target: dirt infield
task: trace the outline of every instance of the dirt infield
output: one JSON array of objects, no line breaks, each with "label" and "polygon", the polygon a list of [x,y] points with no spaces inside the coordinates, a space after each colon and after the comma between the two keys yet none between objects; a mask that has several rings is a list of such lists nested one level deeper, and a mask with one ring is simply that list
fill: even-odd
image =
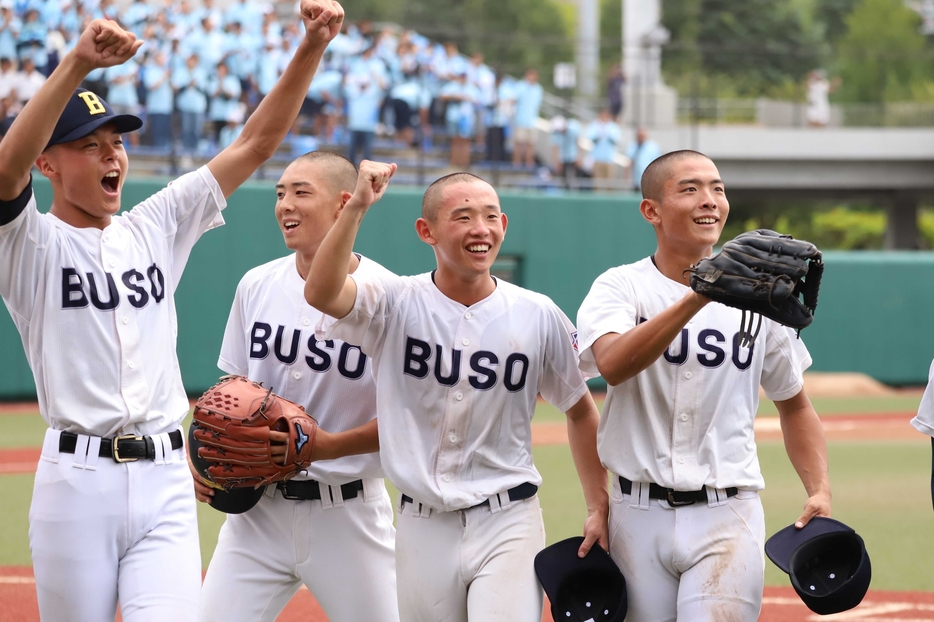
[{"label": "dirt infield", "polygon": [[[915,592],[892,592],[870,591],[860,606],[844,614],[831,617],[813,615],[803,604],[790,587],[766,587],[760,622],[815,622],[819,620],[844,620],[862,622],[902,621],[921,622],[934,621],[934,594]],[[34,579],[30,568],[16,567],[0,568],[0,622],[38,622],[39,618]],[[304,587],[296,595],[278,618],[278,622],[327,622],[327,618],[311,594]],[[543,622],[553,622],[546,603]]]}]

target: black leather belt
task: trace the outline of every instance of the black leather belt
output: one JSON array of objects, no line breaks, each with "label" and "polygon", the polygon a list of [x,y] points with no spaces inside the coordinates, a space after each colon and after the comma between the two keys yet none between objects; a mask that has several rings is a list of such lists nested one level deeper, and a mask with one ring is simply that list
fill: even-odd
[{"label": "black leather belt", "polygon": [[[508,490],[507,491],[510,501],[517,501],[530,498],[537,493],[538,486],[526,482]],[[401,499],[403,503],[414,503],[414,499],[402,493]],[[470,507],[480,507],[489,505],[489,500],[486,500],[481,503]]]},{"label": "black leather belt", "polygon": [[[150,436],[122,435],[112,439],[102,438],[98,456],[110,458],[119,463],[135,461],[142,459],[154,460],[156,456],[154,442]],[[76,450],[78,435],[73,433],[63,431],[60,435],[59,452],[74,454]],[[173,450],[181,448],[183,444],[183,438],[180,430],[176,430],[168,434]]]},{"label": "black leather belt", "polygon": [[[293,480],[286,482],[279,482],[276,487],[282,494],[285,499],[294,500],[321,500],[320,482],[313,480],[303,480],[297,481]],[[340,488],[342,497],[344,501],[358,497],[359,492],[364,488],[362,480],[357,480],[341,485]]]},{"label": "black leather belt", "polygon": [[[708,499],[706,488],[694,491],[677,491],[669,488],[665,488],[650,482],[649,495],[649,499],[666,500],[672,506],[684,506],[699,502],[707,503]],[[632,488],[632,482],[624,477],[619,476],[620,487],[623,494],[631,494]],[[738,495],[738,490],[735,486],[725,489],[728,498]]]}]

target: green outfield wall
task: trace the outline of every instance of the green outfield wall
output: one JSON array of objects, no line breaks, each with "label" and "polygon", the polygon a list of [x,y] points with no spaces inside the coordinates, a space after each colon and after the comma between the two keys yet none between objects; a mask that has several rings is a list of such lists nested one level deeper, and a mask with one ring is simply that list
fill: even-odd
[{"label": "green outfield wall", "polygon": [[[934,253],[888,252],[825,253],[826,268],[814,325],[802,333],[814,359],[814,371],[861,371],[891,385],[924,384],[934,352],[934,333],[926,323],[934,306]],[[547,294],[574,320],[579,305],[594,279],[607,268],[648,256],[655,248],[653,231],[638,213],[638,200],[633,196],[578,196],[513,193],[502,195],[502,205],[510,220],[497,272],[517,280],[522,286]],[[274,190],[271,183],[250,182],[236,192],[224,214],[228,225],[207,233],[194,249],[176,296],[179,324],[178,353],[185,385],[190,393],[199,393],[219,377],[216,362],[228,311],[239,279],[249,268],[286,254],[273,214]],[[400,189],[391,191],[369,212],[359,236],[357,250],[400,274],[428,271],[435,265],[432,251],[415,235],[414,224],[420,209],[420,191]],[[17,331],[5,309],[0,309],[0,399],[32,398],[36,390]],[[132,180],[124,188],[124,204],[132,205],[161,188],[165,182]],[[50,189],[45,179],[36,179],[36,194],[40,205],[49,205]]]}]

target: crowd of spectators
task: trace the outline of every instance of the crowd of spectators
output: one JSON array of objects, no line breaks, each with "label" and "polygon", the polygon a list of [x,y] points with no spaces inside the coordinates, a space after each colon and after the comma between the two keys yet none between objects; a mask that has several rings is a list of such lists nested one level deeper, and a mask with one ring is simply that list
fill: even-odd
[{"label": "crowd of spectators", "polygon": [[[228,145],[287,65],[302,35],[295,20],[281,24],[271,4],[233,0],[222,10],[211,0],[162,0],[134,0],[119,7],[113,0],[0,0],[0,112],[4,118],[16,114],[70,49],[87,23],[94,18],[115,19],[146,42],[131,62],[91,73],[85,86],[105,97],[117,112],[138,113],[145,121],[144,131],[130,136],[131,148],[141,142],[165,150],[173,146],[184,155],[207,153]],[[324,144],[346,144],[352,161],[371,157],[376,134],[391,136],[401,143],[431,148],[436,133],[451,138],[451,165],[465,167],[477,150],[490,160],[506,161],[507,145],[511,145],[514,165],[534,165],[533,128],[541,107],[543,90],[533,69],[517,80],[494,72],[479,53],[466,58],[453,43],[439,44],[411,31],[388,28],[376,31],[369,21],[351,24],[332,42],[308,92],[294,133],[311,135]]]}]

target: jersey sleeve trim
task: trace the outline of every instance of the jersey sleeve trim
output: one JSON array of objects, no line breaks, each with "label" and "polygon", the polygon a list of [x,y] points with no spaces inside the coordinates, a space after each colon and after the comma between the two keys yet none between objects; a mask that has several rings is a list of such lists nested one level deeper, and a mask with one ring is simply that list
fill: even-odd
[{"label": "jersey sleeve trim", "polygon": [[246,376],[248,370],[238,368],[236,365],[221,356],[218,360],[217,367],[222,371],[227,374]]},{"label": "jersey sleeve trim", "polygon": [[32,182],[32,177],[30,173],[29,182],[18,197],[10,201],[0,201],[0,226],[6,225],[17,219],[23,212],[28,204],[33,193]]}]

